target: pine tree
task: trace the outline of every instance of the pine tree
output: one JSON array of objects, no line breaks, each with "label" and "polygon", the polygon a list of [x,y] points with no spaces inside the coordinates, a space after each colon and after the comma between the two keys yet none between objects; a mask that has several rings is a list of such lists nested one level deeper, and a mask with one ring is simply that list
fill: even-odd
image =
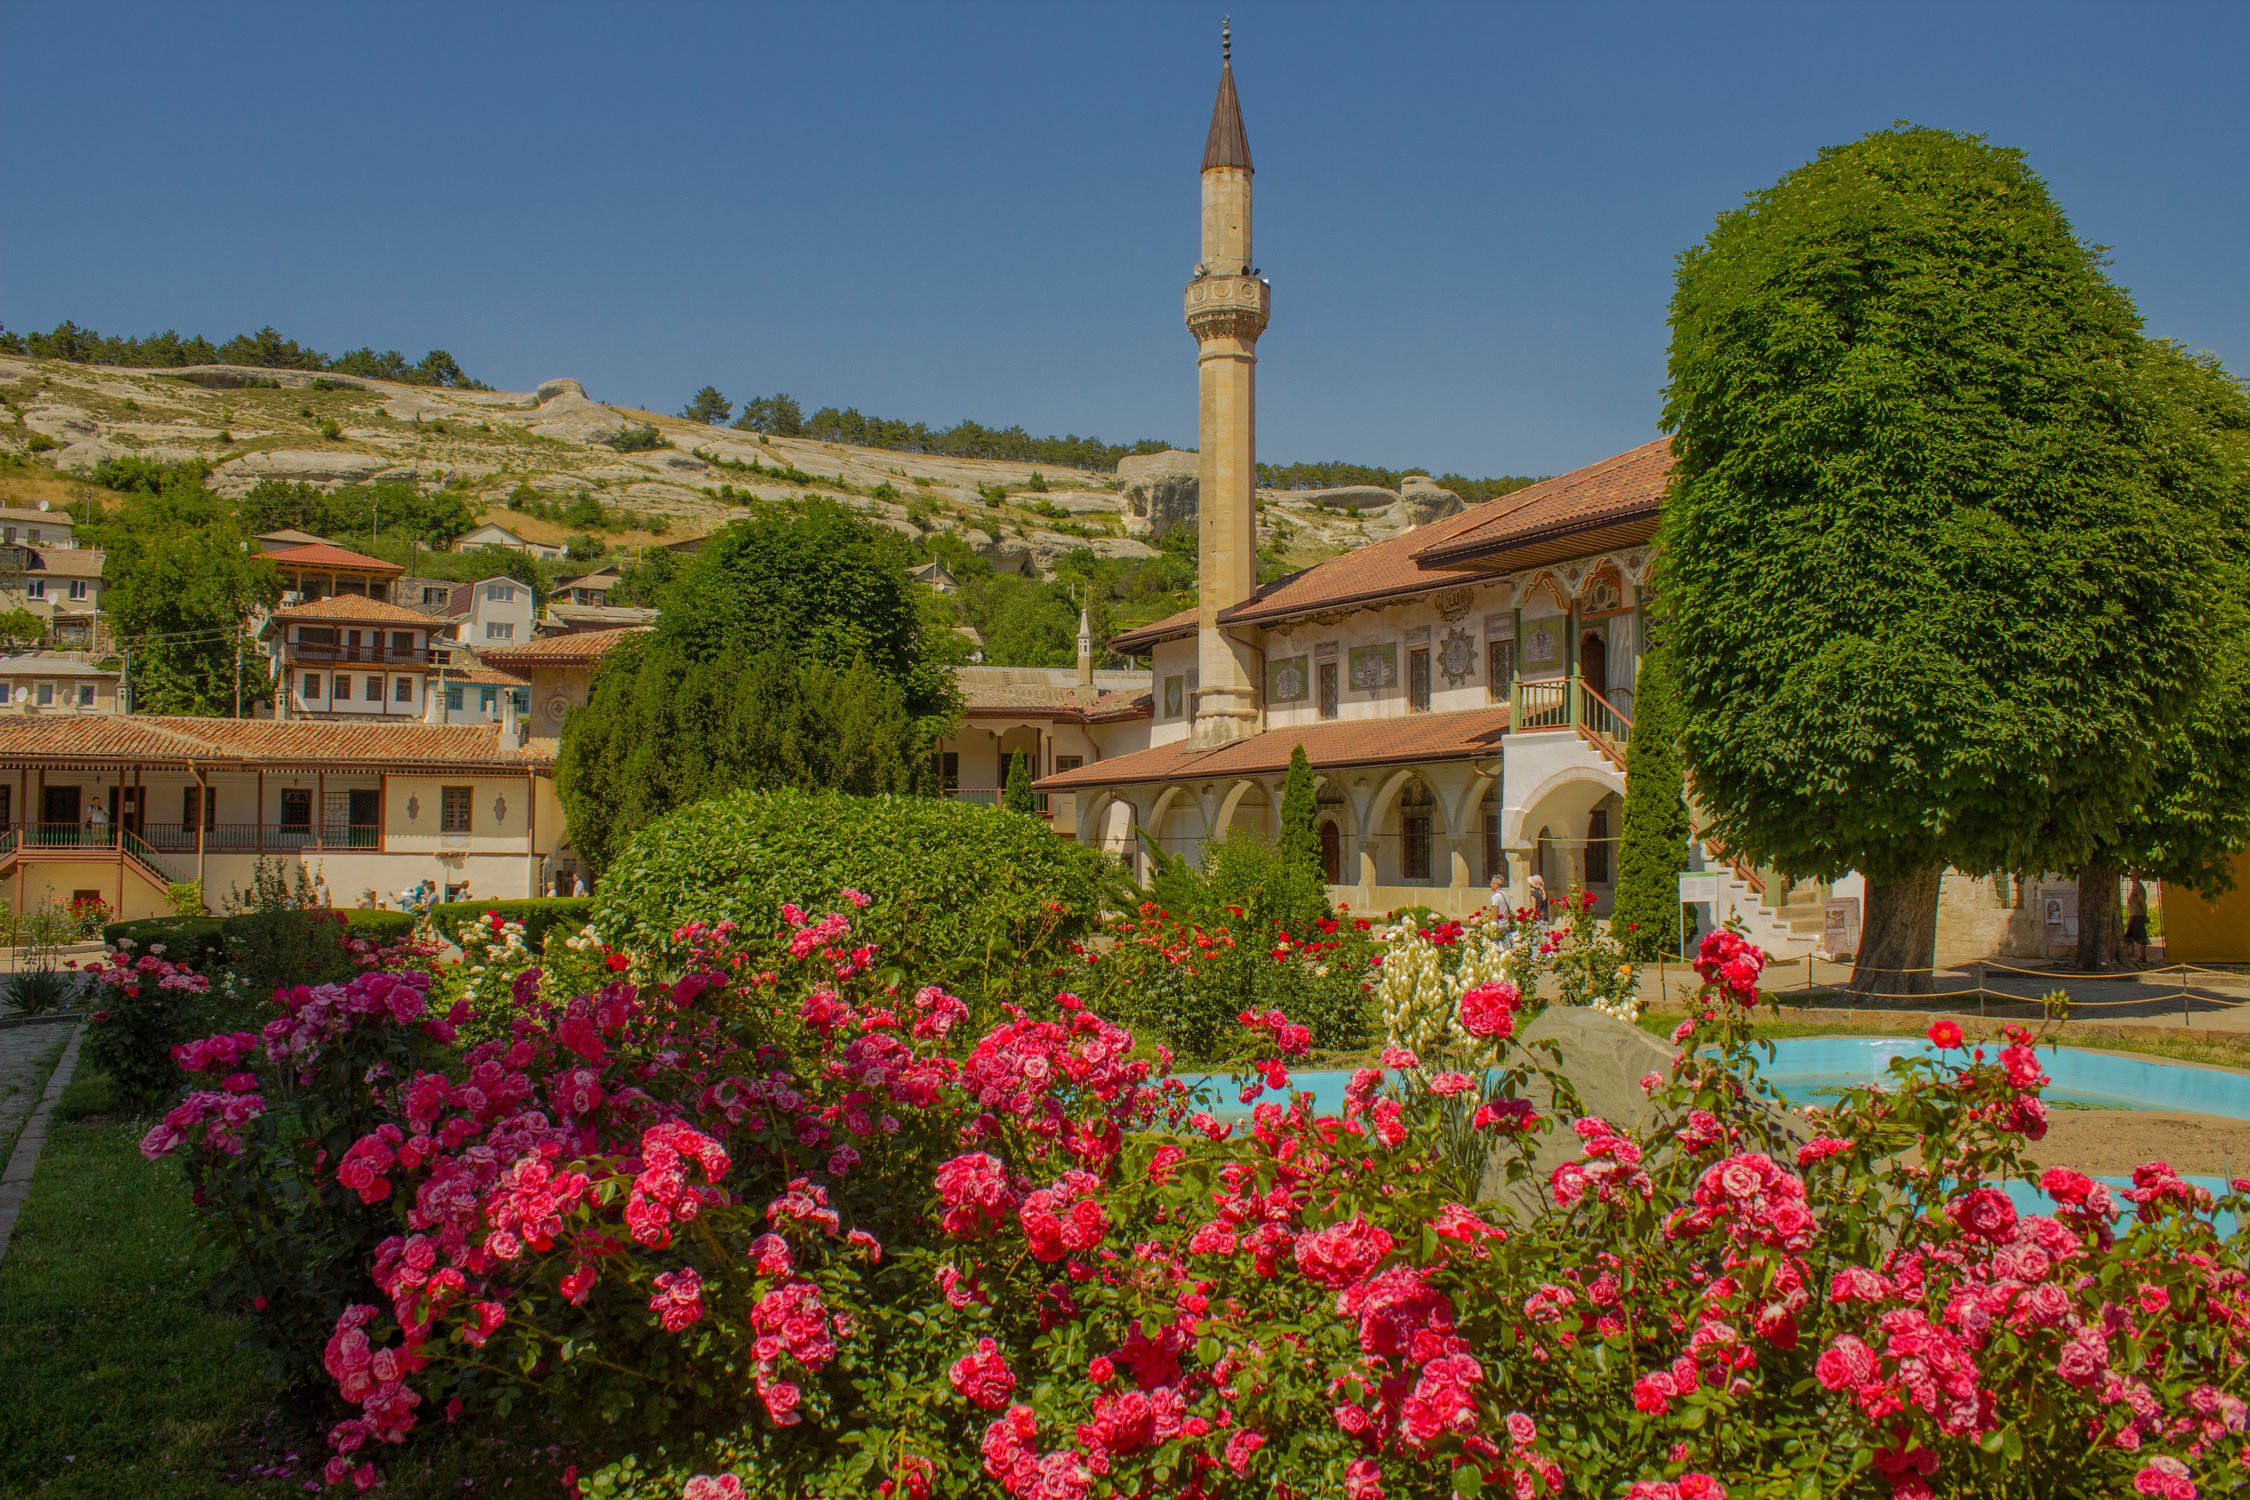
[{"label": "pine tree", "polygon": [[1021,751],[1010,753],[1008,771],[1005,779],[1002,804],[1007,811],[1029,815],[1037,815],[1037,804],[1031,785],[1025,757]]},{"label": "pine tree", "polygon": [[713,425],[724,424],[732,417],[733,404],[713,386],[707,385],[698,391],[681,413],[684,418]]},{"label": "pine tree", "polygon": [[1677,942],[1679,921],[1677,875],[1687,868],[1690,827],[1684,797],[1684,774],[1678,748],[1678,708],[1667,657],[1659,648],[1644,655],[1638,669],[1628,761],[1629,766],[1611,930],[1631,957],[1649,961],[1672,951]]}]

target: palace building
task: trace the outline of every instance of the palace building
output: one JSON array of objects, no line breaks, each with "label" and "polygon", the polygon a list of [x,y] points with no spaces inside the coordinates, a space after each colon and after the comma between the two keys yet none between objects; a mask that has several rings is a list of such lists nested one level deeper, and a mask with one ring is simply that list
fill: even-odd
[{"label": "palace building", "polygon": [[[1671,455],[1664,439],[1450,515],[1268,584],[1256,583],[1255,367],[1272,293],[1252,254],[1252,162],[1230,57],[1224,60],[1201,168],[1201,256],[1185,291],[1186,324],[1196,340],[1199,401],[1198,607],[1115,638],[1112,651],[1146,658],[1147,719],[1085,728],[1092,754],[1036,783],[1049,796],[1070,795],[1074,836],[1124,855],[1146,876],[1149,845],[1190,857],[1233,828],[1274,833],[1290,752],[1301,744],[1318,776],[1319,830],[1332,897],[1364,911],[1419,904],[1462,913],[1482,903],[1496,875],[1522,900],[1534,871],[1554,894],[1581,885],[1605,912],[1615,879],[1633,686],[1647,621],[1645,591]],[[1818,930],[1820,891],[1798,891],[1795,911],[1757,872],[1714,861],[1732,907],[1770,947],[1801,953]]]}]

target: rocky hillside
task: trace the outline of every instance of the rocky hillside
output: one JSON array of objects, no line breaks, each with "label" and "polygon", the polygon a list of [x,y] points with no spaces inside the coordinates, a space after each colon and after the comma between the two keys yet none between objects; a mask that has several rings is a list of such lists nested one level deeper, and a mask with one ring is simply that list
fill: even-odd
[{"label": "rocky hillside", "polygon": [[[207,461],[214,490],[237,495],[268,476],[323,486],[390,479],[458,489],[490,518],[533,540],[562,541],[574,528],[536,512],[584,494],[629,516],[633,529],[609,533],[613,545],[678,540],[714,530],[746,506],[810,492],[842,499],[912,536],[951,530],[1000,569],[1038,575],[1074,547],[1109,556],[1148,556],[1166,531],[1196,523],[1195,455],[1173,452],[1126,459],[1116,475],[894,452],[714,427],[594,400],[576,379],[552,379],[529,394],[441,389],[347,375],[216,365],[145,371],[0,355],[0,452],[31,460],[0,472],[0,502],[73,498],[102,459],[127,455]],[[1261,494],[1261,545],[1300,565],[1458,510],[1457,495],[1410,476],[1401,492],[1369,487]]]}]

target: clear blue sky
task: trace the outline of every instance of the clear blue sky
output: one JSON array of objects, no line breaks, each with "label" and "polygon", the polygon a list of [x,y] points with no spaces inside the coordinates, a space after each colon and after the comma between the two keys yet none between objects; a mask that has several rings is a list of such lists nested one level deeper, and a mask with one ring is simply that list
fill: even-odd
[{"label": "clear blue sky", "polygon": [[[235,333],[266,322],[317,347],[448,348],[475,375],[506,389],[573,374],[601,399],[674,410],[702,383],[944,424],[965,416],[1046,431],[1194,442],[1192,344],[1180,321],[1180,289],[1196,257],[1196,171],[1216,77],[1219,4],[418,5],[13,3],[0,10],[0,135],[14,169],[0,223],[0,323],[27,330],[71,317],[109,332]],[[1274,283],[1275,320],[1262,345],[1260,454],[1490,473],[1560,471],[1655,433],[1672,260],[1723,209],[1829,145],[1903,117],[2023,147],[2086,237],[2107,245],[2151,327],[2250,371],[2250,4],[1326,4],[1233,0],[1238,74],[1257,169],[1257,256]]]}]

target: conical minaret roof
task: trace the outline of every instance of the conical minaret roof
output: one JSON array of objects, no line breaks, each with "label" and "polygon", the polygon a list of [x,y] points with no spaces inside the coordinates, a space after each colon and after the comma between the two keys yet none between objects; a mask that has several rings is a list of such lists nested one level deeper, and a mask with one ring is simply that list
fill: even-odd
[{"label": "conical minaret roof", "polygon": [[1247,171],[1253,170],[1235,84],[1231,69],[1231,57],[1222,62],[1222,71],[1202,164],[1203,171],[1218,167],[1237,167]]}]

